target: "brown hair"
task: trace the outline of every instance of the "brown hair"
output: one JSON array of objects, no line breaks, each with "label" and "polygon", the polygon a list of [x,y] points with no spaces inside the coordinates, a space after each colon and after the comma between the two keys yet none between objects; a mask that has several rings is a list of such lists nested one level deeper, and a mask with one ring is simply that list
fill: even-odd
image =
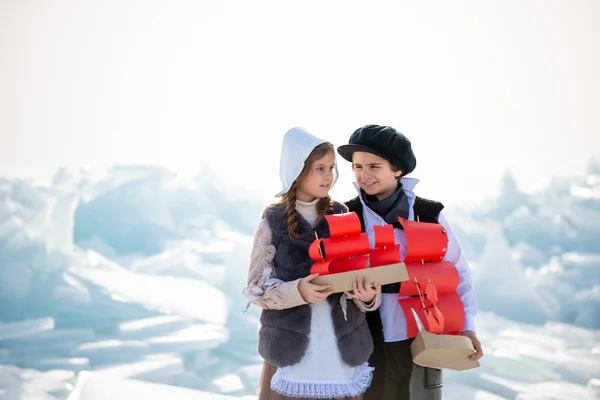
[{"label": "brown hair", "polygon": [[[332,143],[324,142],[315,147],[305,161],[303,169],[290,188],[281,198],[279,204],[285,205],[285,213],[287,217],[288,231],[289,235],[294,238],[298,238],[299,221],[297,217],[298,213],[296,209],[296,197],[299,184],[302,180],[310,174],[313,162],[324,157],[329,153],[334,151],[334,147]],[[318,200],[316,207],[318,213],[317,222],[321,220],[325,214],[333,213],[333,202],[330,196]]]}]

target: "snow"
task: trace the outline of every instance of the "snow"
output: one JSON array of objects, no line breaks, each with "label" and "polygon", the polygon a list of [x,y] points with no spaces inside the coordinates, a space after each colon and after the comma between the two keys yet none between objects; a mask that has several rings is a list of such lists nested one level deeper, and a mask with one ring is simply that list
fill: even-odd
[{"label": "snow", "polygon": [[540,323],[548,320],[551,311],[540,295],[535,290],[531,281],[527,279],[519,263],[513,259],[511,249],[506,240],[499,224],[490,222],[487,227],[487,242],[484,253],[477,262],[477,267],[472,271],[478,295],[478,302],[482,309],[493,309],[500,315],[519,321],[526,322],[530,321]]},{"label": "snow", "polygon": [[213,381],[212,384],[218,387],[219,392],[224,393],[230,393],[239,392],[244,390],[244,385],[238,375],[230,374],[219,377]]},{"label": "snow", "polygon": [[[240,292],[245,283],[253,234],[263,206],[216,184],[206,170],[192,181],[184,181],[160,167],[117,167],[98,181],[86,171],[59,170],[50,186],[40,187],[26,181],[0,179],[0,399],[90,400],[144,398],[213,399],[254,398],[263,363],[257,353],[258,309],[253,306],[245,313],[246,300]],[[508,173],[503,179],[500,199],[467,209],[451,208],[445,211],[471,263],[481,311],[475,322],[486,353],[479,369],[445,373],[444,399],[600,399],[600,204],[600,176],[593,168],[586,177],[556,180],[539,193],[524,194]]]},{"label": "snow", "polygon": [[31,366],[35,369],[42,371],[52,370],[56,369],[60,370],[64,370],[78,372],[89,369],[90,367],[89,359],[80,357],[78,358],[50,358],[46,359],[42,358],[31,362]]},{"label": "snow", "polygon": [[160,316],[142,319],[133,321],[129,321],[119,324],[118,328],[119,332],[119,336],[123,337],[134,338],[147,337],[153,335],[157,335],[188,327],[193,324],[193,320],[185,318],[179,315],[163,315],[165,316]]},{"label": "snow", "polygon": [[10,339],[28,337],[37,333],[49,331],[54,329],[54,320],[51,318],[41,318],[39,319],[8,323],[0,323],[0,341],[4,341]]},{"label": "snow", "polygon": [[174,378],[180,375],[184,372],[184,366],[183,361],[180,357],[172,355],[158,355],[149,357],[141,361],[113,366],[97,369],[93,372],[100,375],[122,378],[128,378],[152,382],[157,382],[169,384],[174,383]]},{"label": "snow", "polygon": [[69,271],[74,275],[96,286],[109,293],[111,297],[120,301],[139,304],[150,310],[166,314],[175,314],[212,323],[224,323],[227,315],[227,301],[222,292],[206,282],[184,278],[166,277],[132,272],[123,268],[118,270],[84,269],[74,269]]},{"label": "snow", "polygon": [[134,380],[114,378],[100,374],[84,373],[79,376],[76,388],[68,398],[68,400],[130,400],[131,398],[150,399],[206,400],[232,400],[233,397],[183,388],[160,384],[143,382]]},{"label": "snow", "polygon": [[197,325],[189,328],[173,332],[166,336],[152,338],[147,341],[151,350],[156,352],[167,351],[183,352],[192,350],[196,351],[214,348],[227,340],[228,333],[224,327],[220,326]]},{"label": "snow", "polygon": [[99,364],[103,364],[111,362],[126,361],[143,357],[149,352],[148,342],[140,341],[105,340],[103,341],[84,343],[78,346],[73,350],[72,355],[79,357],[85,357],[94,361]]},{"label": "snow", "polygon": [[30,369],[22,369],[14,366],[4,365],[0,365],[0,398],[7,400],[36,399],[51,400],[57,398],[64,398],[69,395],[73,388],[75,380],[75,374],[71,371],[65,371],[57,370],[42,372]]}]

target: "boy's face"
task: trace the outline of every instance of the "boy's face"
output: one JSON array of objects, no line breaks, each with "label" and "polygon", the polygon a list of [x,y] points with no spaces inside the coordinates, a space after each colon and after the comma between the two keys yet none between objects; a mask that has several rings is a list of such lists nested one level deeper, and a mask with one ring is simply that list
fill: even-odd
[{"label": "boy's face", "polygon": [[358,151],[353,153],[352,165],[356,180],[363,191],[370,195],[376,196],[380,200],[387,198],[396,191],[398,184],[398,179],[402,173],[401,171],[394,171],[390,162],[381,157],[371,153]]},{"label": "boy's face", "polygon": [[300,200],[309,202],[314,200],[316,198],[323,198],[327,196],[332,186],[334,179],[335,155],[333,152],[328,152],[325,156],[320,159],[313,161],[308,175],[301,180],[299,184],[296,197]]}]

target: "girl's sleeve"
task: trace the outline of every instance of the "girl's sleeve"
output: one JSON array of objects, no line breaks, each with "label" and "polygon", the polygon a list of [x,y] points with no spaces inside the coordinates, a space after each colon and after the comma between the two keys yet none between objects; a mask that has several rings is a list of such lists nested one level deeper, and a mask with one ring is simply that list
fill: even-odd
[{"label": "girl's sleeve", "polygon": [[367,303],[364,302],[358,299],[353,299],[354,302],[360,310],[364,312],[373,311],[378,309],[381,303],[381,294],[377,293],[371,302]]},{"label": "girl's sleeve", "polygon": [[276,278],[273,266],[273,261],[276,249],[272,242],[272,232],[266,219],[262,219],[257,228],[254,239],[249,269],[247,285],[243,290],[244,295],[249,299],[249,305],[253,304],[264,309],[281,310],[307,304],[302,297],[298,289],[300,279],[294,281],[286,282]]}]

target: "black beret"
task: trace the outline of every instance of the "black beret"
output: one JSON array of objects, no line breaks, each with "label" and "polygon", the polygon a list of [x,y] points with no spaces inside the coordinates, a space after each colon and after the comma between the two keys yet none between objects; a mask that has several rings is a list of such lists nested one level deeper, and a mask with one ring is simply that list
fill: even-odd
[{"label": "black beret", "polygon": [[395,129],[389,126],[371,125],[367,125],[354,131],[350,137],[349,144],[338,147],[337,151],[346,160],[352,162],[352,156],[355,151],[362,151],[371,153],[379,156],[387,160],[402,171],[403,176],[408,174],[414,170],[416,166],[416,159],[409,139]]}]

